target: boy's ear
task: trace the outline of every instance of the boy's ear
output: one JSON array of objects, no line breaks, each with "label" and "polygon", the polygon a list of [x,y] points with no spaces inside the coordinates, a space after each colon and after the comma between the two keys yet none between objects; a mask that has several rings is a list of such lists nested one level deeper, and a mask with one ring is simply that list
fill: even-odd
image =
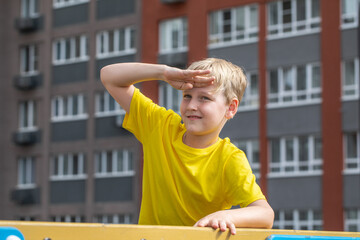
[{"label": "boy's ear", "polygon": [[226,119],[232,119],[235,115],[237,111],[239,103],[239,100],[236,98],[234,98],[231,100],[226,113],[225,115]]}]

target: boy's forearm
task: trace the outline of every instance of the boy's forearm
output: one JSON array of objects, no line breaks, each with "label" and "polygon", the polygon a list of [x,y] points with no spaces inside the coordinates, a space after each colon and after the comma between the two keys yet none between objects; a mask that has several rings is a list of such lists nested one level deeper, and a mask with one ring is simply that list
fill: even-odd
[{"label": "boy's forearm", "polygon": [[126,87],[134,84],[138,82],[153,80],[162,80],[164,71],[165,71],[166,65],[155,64],[135,63],[117,63],[119,64],[114,64],[106,66],[101,69],[101,81],[106,85],[110,85],[118,87]]},{"label": "boy's forearm", "polygon": [[201,227],[211,227],[215,229],[220,228],[221,231],[225,231],[229,227],[231,234],[236,234],[236,228],[271,228],[273,224],[274,218],[274,213],[272,209],[266,200],[257,200],[248,206],[244,208],[228,210],[222,210],[208,215],[198,221],[194,226]]},{"label": "boy's forearm", "polygon": [[227,210],[230,217],[233,221],[235,227],[240,228],[265,228],[269,229],[272,228],[274,217],[273,209],[259,206],[249,206],[249,207],[237,209]]}]

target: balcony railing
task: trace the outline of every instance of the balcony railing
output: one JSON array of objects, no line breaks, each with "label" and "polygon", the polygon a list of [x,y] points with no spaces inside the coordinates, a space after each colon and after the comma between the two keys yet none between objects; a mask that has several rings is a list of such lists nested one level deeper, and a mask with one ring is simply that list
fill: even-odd
[{"label": "balcony railing", "polygon": [[22,146],[32,145],[38,142],[40,142],[40,130],[35,130],[33,131],[19,131],[14,133],[13,138],[14,143],[15,143]]},{"label": "balcony railing", "polygon": [[20,90],[31,90],[41,85],[42,81],[42,75],[38,74],[36,75],[26,76],[22,76],[20,75],[15,77],[14,80],[14,86]]},{"label": "balcony railing", "polygon": [[15,20],[15,24],[16,30],[17,28],[19,32],[26,33],[33,32],[41,28],[42,20],[44,18],[40,17],[20,17],[22,18],[18,18]]}]

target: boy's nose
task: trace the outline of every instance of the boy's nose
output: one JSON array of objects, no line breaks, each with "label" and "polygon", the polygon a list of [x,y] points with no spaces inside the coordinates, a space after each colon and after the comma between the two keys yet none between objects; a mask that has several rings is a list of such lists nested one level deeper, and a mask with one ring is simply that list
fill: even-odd
[{"label": "boy's nose", "polygon": [[198,104],[196,100],[195,99],[191,99],[188,104],[187,107],[189,110],[196,110],[198,106]]}]

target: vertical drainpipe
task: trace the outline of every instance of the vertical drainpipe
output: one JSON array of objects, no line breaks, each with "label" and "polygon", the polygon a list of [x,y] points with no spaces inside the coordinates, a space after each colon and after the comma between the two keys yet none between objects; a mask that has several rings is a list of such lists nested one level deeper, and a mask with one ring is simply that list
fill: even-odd
[{"label": "vertical drainpipe", "polygon": [[335,0],[329,1],[321,0],[321,47],[322,75],[322,129],[323,151],[322,201],[323,219],[323,229],[333,231],[343,231],[343,178],[342,174],[343,164],[342,118],[341,110],[342,106],[341,97],[341,41],[340,18],[340,0]]},{"label": "vertical drainpipe", "polygon": [[259,91],[260,102],[259,107],[259,128],[260,162],[261,167],[260,172],[261,176],[260,181],[260,185],[262,190],[265,195],[267,195],[267,184],[268,162],[268,155],[267,122],[267,112],[266,108],[267,100],[266,75],[266,1],[261,1],[259,4],[259,30],[258,57],[260,86]]}]

